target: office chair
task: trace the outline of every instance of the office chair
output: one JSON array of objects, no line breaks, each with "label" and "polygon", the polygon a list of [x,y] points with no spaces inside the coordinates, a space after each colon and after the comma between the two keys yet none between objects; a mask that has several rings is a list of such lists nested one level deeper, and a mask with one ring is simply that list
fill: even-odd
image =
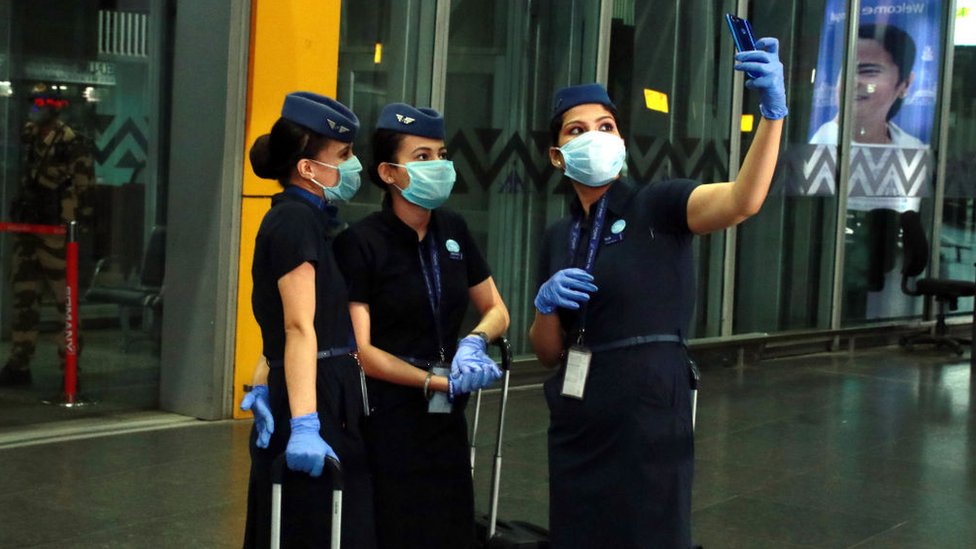
[{"label": "office chair", "polygon": [[100,260],[96,266],[93,282],[85,297],[90,302],[112,303],[118,306],[122,333],[122,349],[127,350],[129,345],[134,339],[131,327],[131,318],[133,310],[142,310],[144,328],[149,317],[148,327],[149,335],[155,347],[159,345],[159,329],[163,298],[162,292],[165,256],[165,226],[155,226],[152,230],[147,248],[143,260],[137,283],[122,285],[100,285],[99,275],[106,267],[107,259]]},{"label": "office chair", "polygon": [[946,307],[951,311],[957,310],[959,298],[968,297],[976,295],[976,282],[972,281],[925,277],[917,279],[928,267],[929,251],[928,241],[918,212],[908,211],[901,214],[900,220],[903,242],[902,291],[908,295],[933,297],[937,305],[936,324],[932,332],[903,338],[900,344],[910,350],[917,344],[933,344],[940,348],[947,347],[953,350],[959,355],[963,354],[965,346],[971,345],[971,340],[949,335],[946,323]]}]

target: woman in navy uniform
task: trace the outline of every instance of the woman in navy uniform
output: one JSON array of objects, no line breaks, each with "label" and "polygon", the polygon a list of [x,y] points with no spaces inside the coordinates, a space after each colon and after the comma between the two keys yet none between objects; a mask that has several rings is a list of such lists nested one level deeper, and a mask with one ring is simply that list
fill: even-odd
[{"label": "woman in navy uniform", "polygon": [[776,39],[759,40],[759,51],[738,54],[736,69],[749,72],[748,87],[760,90],[763,119],[736,181],[702,186],[687,180],[673,180],[638,186],[618,176],[626,158],[613,103],[598,83],[566,88],[555,93],[550,160],[570,180],[576,195],[571,215],[547,229],[541,251],[535,321],[529,331],[533,347],[542,363],[560,368],[544,385],[549,410],[550,535],[553,548],[690,548],[690,526],[693,444],[690,396],[690,365],[684,341],[696,294],[691,238],[738,224],[758,212],[766,196],[777,160],[787,101]]},{"label": "woman in navy uniform", "polygon": [[[266,386],[260,384],[251,391],[263,426],[251,432],[252,467],[249,488],[245,547],[267,547],[270,542],[271,461],[284,452],[288,467],[283,483],[282,547],[328,547],[331,529],[331,481],[322,470],[327,457],[340,460],[344,477],[344,508],[341,534],[343,547],[375,548],[372,500],[361,423],[363,415],[361,384],[348,308],[346,286],[337,267],[327,235],[330,220],[326,204],[350,199],[359,188],[361,165],[351,149],[359,124],[353,112],[333,99],[304,91],[287,95],[279,118],[269,133],[257,138],[250,151],[252,168],[259,177],[279,180],[285,191],[274,196],[256,237],[252,273],[253,280],[252,307],[263,337],[263,353],[270,367]],[[269,408],[272,418],[265,417]]]},{"label": "woman in navy uniform", "polygon": [[[461,216],[440,206],[449,196],[456,177],[453,164],[446,159],[443,117],[435,110],[396,103],[383,108],[372,141],[373,164],[370,173],[372,181],[386,191],[383,209],[354,224],[336,239],[337,259],[349,286],[350,309],[362,366],[366,374],[371,414],[367,421],[366,439],[375,493],[377,536],[380,548],[457,549],[471,546],[474,538],[474,504],[464,409],[468,393],[487,385],[502,374],[486,353],[486,344],[506,331],[510,319],[484,259]],[[457,341],[469,300],[480,315],[480,321],[466,337]]]}]

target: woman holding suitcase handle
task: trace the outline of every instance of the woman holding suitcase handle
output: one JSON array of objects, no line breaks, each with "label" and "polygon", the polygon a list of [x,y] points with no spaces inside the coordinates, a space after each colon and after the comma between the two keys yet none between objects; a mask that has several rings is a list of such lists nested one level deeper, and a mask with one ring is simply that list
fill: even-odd
[{"label": "woman holding suitcase handle", "polygon": [[[468,393],[488,385],[503,375],[486,353],[486,345],[506,331],[510,319],[485,261],[460,215],[440,207],[450,194],[456,177],[452,163],[446,159],[443,118],[435,110],[396,103],[383,108],[373,138],[371,180],[386,192],[383,209],[354,224],[336,239],[337,259],[349,286],[350,311],[359,349],[359,358],[366,373],[371,414],[366,423],[366,437],[375,495],[377,534],[379,548],[457,549],[471,546],[474,539],[474,509],[465,408]],[[469,300],[481,316],[476,328],[458,342],[461,326]]]},{"label": "woman holding suitcase handle", "polygon": [[342,460],[346,514],[342,524],[342,544],[348,547],[375,548],[372,496],[361,433],[362,411],[359,370],[356,360],[345,284],[337,267],[327,235],[330,220],[325,206],[331,201],[348,201],[358,189],[360,165],[351,148],[359,125],[356,115],[333,99],[305,91],[287,95],[280,116],[269,133],[258,138],[249,152],[253,170],[259,177],[278,180],[285,191],[274,196],[259,229],[254,248],[252,305],[264,342],[263,353],[268,363],[267,386],[260,385],[242,404],[254,408],[260,418],[251,440],[252,469],[249,485],[245,547],[267,547],[271,539],[271,472],[273,459],[284,452],[289,471],[285,473],[281,514],[282,544],[288,547],[324,547],[329,546],[331,485],[322,473],[326,458]]},{"label": "woman holding suitcase handle", "polygon": [[692,236],[732,227],[758,212],[767,194],[777,160],[784,117],[787,113],[783,71],[775,38],[758,40],[758,50],[738,54],[736,69],[748,73],[746,86],[760,91],[763,118],[736,181],[705,185],[686,180],[671,180],[638,187],[619,177],[627,154],[617,124],[615,107],[602,86],[595,84],[567,87],[555,93],[550,160],[570,180],[576,195],[571,214],[548,229],[542,245],[535,319],[529,334],[539,360],[560,370],[544,384],[549,411],[550,538],[554,548],[689,548],[693,449],[689,365],[684,340],[695,296]]}]

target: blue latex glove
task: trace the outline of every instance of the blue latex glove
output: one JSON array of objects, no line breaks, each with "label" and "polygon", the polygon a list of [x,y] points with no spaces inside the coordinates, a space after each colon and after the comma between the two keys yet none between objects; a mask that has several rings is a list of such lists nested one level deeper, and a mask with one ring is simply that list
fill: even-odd
[{"label": "blue latex glove", "polygon": [[571,268],[558,271],[549,278],[540,288],[534,301],[535,307],[543,314],[551,314],[559,307],[570,309],[579,309],[581,304],[589,300],[589,293],[597,291],[597,287],[592,283],[594,279],[591,275],[582,269],[576,268]]},{"label": "blue latex glove", "polygon": [[479,375],[475,384],[475,390],[486,388],[492,384],[503,376],[503,372],[493,360],[485,354],[480,362],[481,368]]},{"label": "blue latex glove", "polygon": [[252,411],[254,416],[254,423],[257,434],[256,446],[260,448],[267,448],[269,444],[270,438],[274,431],[274,420],[270,409],[268,389],[267,385],[255,385],[250,392],[246,393],[240,404],[241,411]]},{"label": "blue latex glove", "polygon": [[778,39],[766,37],[756,41],[757,50],[737,53],[735,57],[736,61],[735,70],[745,71],[747,75],[746,87],[760,92],[760,111],[763,117],[770,120],[778,120],[787,116],[788,112],[786,96],[783,66],[778,56],[779,44]]},{"label": "blue latex glove", "polygon": [[461,374],[478,372],[481,370],[480,361],[482,356],[487,357],[486,350],[487,345],[483,338],[476,335],[469,335],[462,339],[458,343],[457,350],[452,361],[451,368],[452,374],[456,372]]},{"label": "blue latex glove", "polygon": [[289,468],[294,471],[305,472],[314,477],[319,477],[323,470],[325,458],[331,456],[338,461],[338,457],[333,450],[320,436],[320,423],[316,411],[305,415],[290,419],[291,433],[286,450],[286,461]]}]

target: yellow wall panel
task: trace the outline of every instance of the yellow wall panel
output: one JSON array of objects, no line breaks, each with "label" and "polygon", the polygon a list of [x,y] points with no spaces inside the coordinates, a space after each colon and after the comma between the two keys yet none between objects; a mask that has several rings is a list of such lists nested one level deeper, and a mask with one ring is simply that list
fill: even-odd
[{"label": "yellow wall panel", "polygon": [[[245,160],[251,143],[259,136],[268,132],[279,115],[284,96],[293,91],[304,90],[334,96],[337,82],[340,11],[340,0],[252,0],[252,10],[247,119],[246,125]],[[261,353],[262,342],[260,332],[252,313],[250,299],[252,284],[250,273],[255,235],[262,219],[270,206],[269,196],[280,191],[279,183],[255,177],[248,162],[244,170],[242,205],[240,260],[236,338],[234,400],[234,417],[242,418],[250,415],[239,410],[236,406],[243,396],[242,385],[250,383],[254,367]]]}]

